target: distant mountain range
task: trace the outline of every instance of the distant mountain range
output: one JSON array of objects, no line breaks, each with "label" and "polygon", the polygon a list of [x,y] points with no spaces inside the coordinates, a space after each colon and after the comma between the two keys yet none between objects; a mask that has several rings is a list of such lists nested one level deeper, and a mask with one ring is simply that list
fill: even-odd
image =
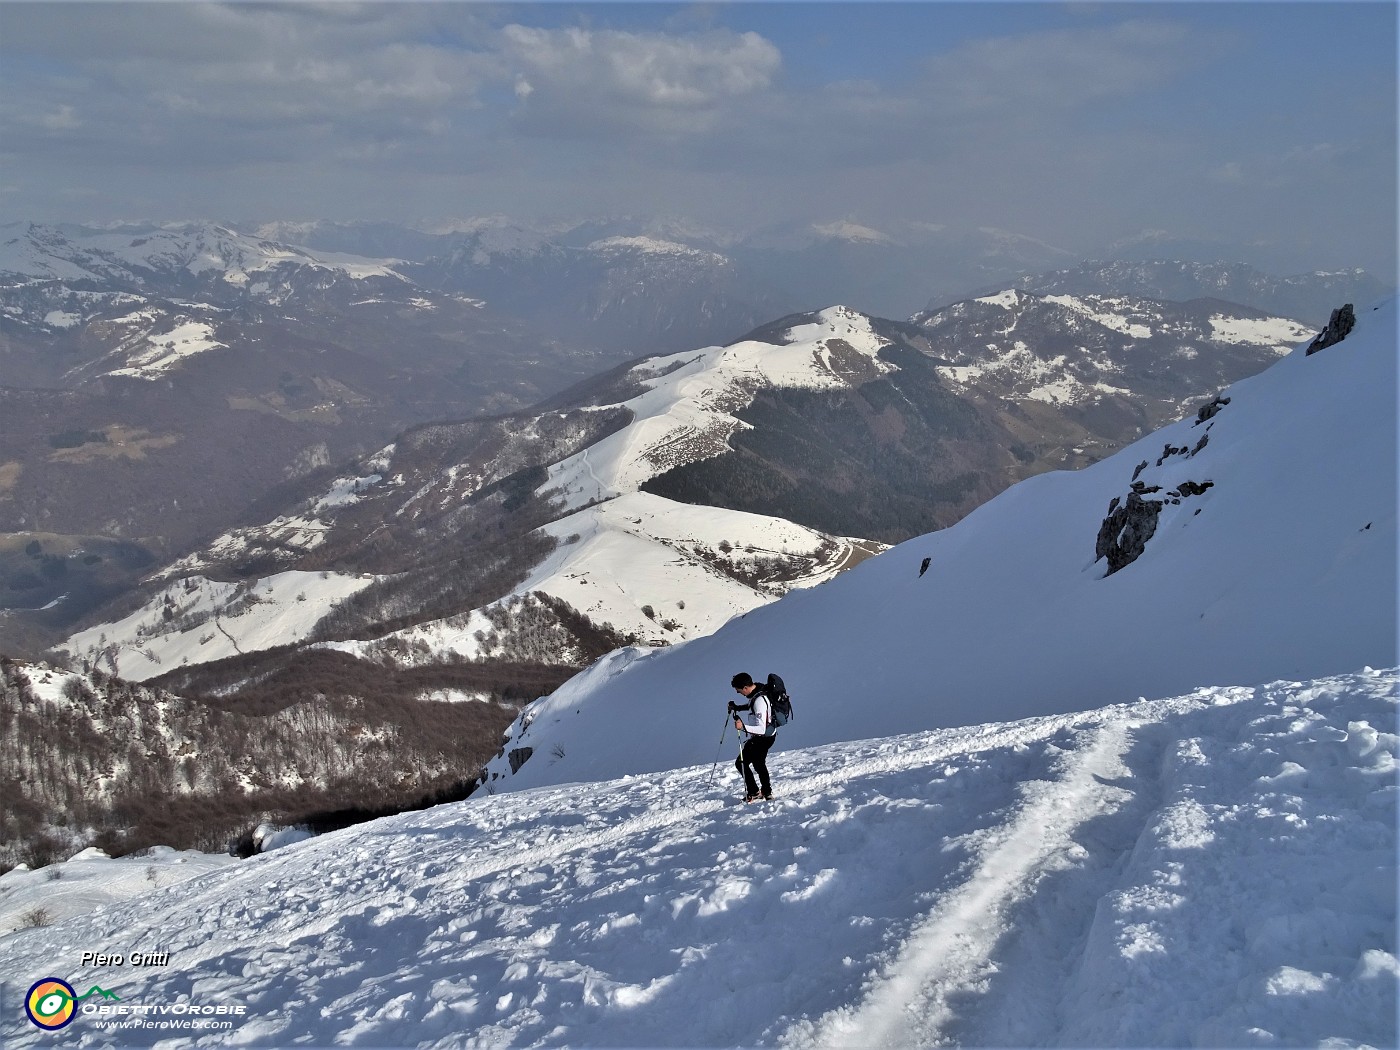
[{"label": "distant mountain range", "polygon": [[256,652],[308,644],[405,668],[479,660],[580,667],[622,644],[664,645],[711,633],[726,621],[794,589],[821,583],[892,542],[953,523],[1011,483],[1048,469],[1087,464],[1271,362],[1313,333],[1295,323],[1226,304],[1040,297],[1009,292],[905,323],[875,319],[843,307],[784,318],[731,345],[653,357],[608,372],[525,411],[497,418],[419,426],[340,477],[319,476],[263,523],[237,528],[155,574],[140,609],[81,631],[64,643],[74,660],[129,679],[159,679],[178,690],[234,688],[256,677]]},{"label": "distant mountain range", "polygon": [[[0,540],[0,564],[38,537],[56,554],[101,558],[102,574],[74,571],[62,591],[68,599],[37,618],[56,624],[70,622],[87,604],[136,578],[97,548],[125,544],[121,565],[134,566],[165,560],[251,516],[259,520],[258,500],[280,501],[279,488],[372,452],[404,429],[422,422],[522,407],[622,359],[546,337],[530,325],[462,294],[437,292],[416,286],[386,262],[306,252],[209,225],[121,232],[26,226],[6,228],[0,240],[0,376],[0,533],[33,533],[17,545]],[[58,597],[28,586],[0,594],[0,607],[38,609]]]},{"label": "distant mountain range", "polygon": [[[1023,276],[1012,285],[1015,289],[1043,295],[1138,296],[1176,301],[1210,298],[1251,305],[1261,310],[1298,319],[1319,327],[1327,322],[1331,310],[1345,302],[1370,303],[1392,290],[1364,270],[1322,271],[1285,277],[1272,276],[1243,263],[1205,263],[1155,260],[1088,262],[1075,268]],[[1001,289],[988,287],[988,294]]]},{"label": "distant mountain range", "polygon": [[[278,224],[247,230],[203,222],[100,229],[15,223],[0,230],[0,522],[0,645],[34,653],[82,625],[99,605],[132,591],[155,568],[195,551],[215,578],[247,583],[297,562],[268,550],[303,551],[289,539],[307,508],[347,479],[367,478],[386,444],[410,449],[429,423],[505,413],[503,421],[448,425],[478,436],[538,417],[533,403],[577,414],[579,393],[558,393],[646,350],[702,356],[715,347],[786,345],[791,329],[821,329],[826,312],[779,315],[783,297],[752,276],[755,259],[790,275],[799,256],[825,281],[870,280],[903,252],[966,260],[965,278],[1064,261],[1061,250],[1004,232],[913,228],[893,234],[843,222],[736,237],[681,224],[598,222],[532,229],[500,219],[464,221],[430,233],[387,224]],[[850,351],[843,336],[824,339],[841,390],[755,383],[713,453],[669,460],[627,498],[655,497],[792,521],[814,532],[808,550],[852,536],[883,544],[951,523],[1013,481],[1044,469],[1082,466],[1168,419],[1312,333],[1286,316],[1212,300],[1176,303],[1130,291],[1067,292],[1068,270],[1040,279],[1044,293],[998,292],[899,322],[849,309],[881,344],[872,354]],[[356,577],[392,574],[441,545],[397,540],[398,558],[351,556],[342,531],[317,557]],[[1176,292],[1209,283],[1209,267],[1162,264],[1099,273],[1138,288],[1176,269],[1195,275]],[[510,472],[546,470],[556,449],[547,441],[480,475],[504,486]],[[622,635],[664,640],[656,622],[668,618],[693,633],[704,619],[656,615],[616,624]],[[528,535],[550,516],[514,497],[502,536]],[[457,603],[415,598],[386,620],[466,612]],[[210,556],[242,535],[262,537],[244,555]],[[638,382],[627,367],[585,389]],[[608,393],[619,420],[631,393]],[[486,465],[492,452],[473,448],[465,460]],[[1313,287],[1303,279],[1276,283],[1275,291]],[[526,491],[524,474],[508,483],[512,494]],[[478,595],[488,606],[511,588]],[[1348,287],[1323,281],[1318,296]],[[1264,287],[1239,278],[1232,291]]]},{"label": "distant mountain range", "polygon": [[521,304],[531,315],[544,314],[573,333],[594,325],[605,339],[643,353],[734,341],[748,329],[779,315],[843,302],[870,314],[904,318],[939,292],[971,294],[978,286],[1069,264],[1071,253],[1025,236],[990,228],[957,229],[918,223],[890,232],[843,220],[824,223],[791,223],[745,232],[715,229],[684,221],[609,219],[536,225],[491,216],[443,224],[426,233],[383,224],[267,224],[259,232],[313,249],[400,258],[412,264],[404,270],[430,286],[467,292],[500,304]]},{"label": "distant mountain range", "polygon": [[[638,354],[732,340],[765,319],[842,302],[871,315],[899,318],[1012,287],[1049,294],[1126,294],[1177,301],[1214,297],[1321,326],[1340,302],[1369,302],[1389,292],[1387,284],[1363,270],[1318,271],[1278,277],[1252,266],[1246,248],[1152,231],[1108,245],[1085,262],[1075,253],[1011,230],[919,223],[881,230],[847,220],[785,224],[745,231],[716,229],[681,220],[609,219],[531,225],[499,216],[444,223],[425,231],[387,223],[271,223],[255,228],[261,237],[318,250],[401,260],[417,280],[498,302],[524,303],[529,315],[547,309],[573,333],[595,322]],[[618,289],[630,290],[630,306],[613,301]],[[636,311],[638,298],[652,301],[649,315]],[[670,265],[670,276],[652,275],[653,266]],[[727,328],[720,304],[734,311]],[[525,290],[549,293],[533,300]]]}]

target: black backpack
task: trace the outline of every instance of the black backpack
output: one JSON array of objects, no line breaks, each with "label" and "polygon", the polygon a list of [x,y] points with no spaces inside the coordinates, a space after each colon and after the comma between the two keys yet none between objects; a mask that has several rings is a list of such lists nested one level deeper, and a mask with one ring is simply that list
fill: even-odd
[{"label": "black backpack", "polygon": [[793,719],[793,707],[785,685],[781,677],[774,673],[769,673],[765,689],[770,701],[772,716],[772,723],[775,728],[785,725]]}]

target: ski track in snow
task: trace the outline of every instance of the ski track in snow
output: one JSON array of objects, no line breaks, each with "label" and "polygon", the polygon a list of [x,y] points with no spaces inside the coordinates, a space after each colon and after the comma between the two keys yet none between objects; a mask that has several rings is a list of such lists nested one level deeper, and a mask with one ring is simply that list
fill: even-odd
[{"label": "ski track in snow", "polygon": [[585,447],[581,453],[581,460],[591,480],[595,483],[597,489],[596,500],[603,501],[613,497],[614,493],[597,475],[589,458],[589,448]]},{"label": "ski track in snow", "polygon": [[[1273,1042],[1393,1045],[1395,994],[1395,672],[1367,672],[1314,682],[1199,690],[1191,696],[976,727],[773,752],[776,802],[761,807],[738,804],[731,735],[724,735],[713,784],[709,763],[656,775],[498,795],[380,820],[298,844],[47,927],[0,937],[0,970],[15,984],[52,974],[116,989],[126,1002],[240,1003],[249,1011],[235,1032],[181,1037],[179,1045],[588,1046],[1236,1045]],[[81,950],[168,950],[171,964],[161,971],[76,968]],[[133,1029],[118,1043],[83,1017],[66,1031],[64,1045],[174,1045],[161,1032]],[[0,1016],[4,1045],[52,1045],[54,1038]],[[62,889],[27,871],[14,878]]]},{"label": "ski track in snow", "polygon": [[1081,748],[1068,750],[1059,765],[1064,766],[1061,778],[1042,790],[1028,792],[1030,798],[1014,819],[994,835],[967,881],[947,897],[913,935],[861,1005],[853,1010],[841,1009],[798,1037],[787,1040],[789,1046],[923,1046],[937,1043],[957,1018],[958,1000],[984,990],[989,976],[996,970],[990,958],[1015,906],[1030,897],[1059,857],[1080,860],[1087,854],[1072,836],[1085,821],[1112,811],[1119,799],[1132,793],[1111,783],[1130,772],[1121,760],[1129,741],[1128,724],[1119,721],[1077,734],[1091,740]]}]

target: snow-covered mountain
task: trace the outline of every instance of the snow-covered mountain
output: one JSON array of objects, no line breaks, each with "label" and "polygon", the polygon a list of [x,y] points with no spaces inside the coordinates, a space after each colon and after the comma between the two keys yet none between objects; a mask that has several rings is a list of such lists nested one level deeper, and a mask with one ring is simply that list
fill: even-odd
[{"label": "snow-covered mountain", "polygon": [[[879,353],[886,370],[857,378],[854,395],[837,398],[816,394],[761,397],[743,418],[762,425],[729,436],[733,451],[719,459],[677,467],[648,485],[649,491],[690,502],[717,503],[739,509],[785,506],[802,522],[834,531],[895,541],[951,524],[1013,482],[1046,470],[1087,465],[1180,415],[1230,382],[1255,374],[1313,333],[1295,322],[1213,300],[1178,303],[1130,297],[1040,297],[1011,290],[916,317],[912,324],[871,319],[872,330],[887,344]],[[814,315],[798,315],[758,330],[752,337],[778,341]],[[747,479],[741,488],[729,480],[737,472]]]},{"label": "snow-covered mountain", "polygon": [[[1041,475],[1016,485],[951,528],[903,543],[821,587],[794,595],[730,623],[714,634],[665,651],[626,650],[610,656],[522,714],[503,753],[491,768],[498,789],[594,780],[667,769],[696,761],[696,743],[722,726],[728,679],[735,671],[782,673],[797,702],[798,718],[783,734],[791,747],[1084,709],[1129,697],[1167,695],[1200,686],[1307,677],[1396,663],[1396,303],[1394,299],[1362,312],[1348,338],[1314,355],[1300,348],[1261,374],[1239,382],[1190,415],[1083,471]],[[660,725],[640,752],[616,725],[639,719]],[[520,763],[521,753],[563,757]]]},{"label": "snow-covered mountain", "polygon": [[925,329],[935,350],[947,365],[942,374],[957,389],[974,389],[1034,412],[1035,403],[1074,406],[1088,417],[1136,416],[1139,434],[1178,417],[1190,399],[1257,370],[1312,336],[1314,330],[1296,321],[1215,299],[1172,301],[1124,295],[1033,294],[1012,289],[918,315],[912,320]]},{"label": "snow-covered mountain", "polygon": [[405,280],[392,266],[393,260],[379,260],[328,252],[317,253],[262,238],[248,236],[216,223],[178,223],[99,230],[64,224],[11,223],[0,227],[0,278],[24,277],[39,281],[94,281],[114,285],[165,292],[174,289],[217,288],[216,282],[255,294],[269,292],[274,271],[284,267],[317,269],[358,279],[381,277]]},{"label": "snow-covered mountain", "polygon": [[[109,861],[92,850],[61,864],[0,875],[0,968],[19,989],[57,978],[78,998],[65,1045],[460,1046],[1394,1046],[1396,1041],[1396,672],[1363,671],[1323,679],[1196,689],[1189,695],[1019,721],[778,751],[780,795],[766,806],[733,806],[729,767],[710,780],[713,734],[695,742],[693,764],[663,773],[469,800],[375,821],[233,864],[183,852]],[[6,1047],[52,1046],[56,1037],[27,1020],[17,996],[0,1021]],[[660,715],[613,726],[640,754]],[[158,965],[132,965],[132,953],[158,953]]]},{"label": "snow-covered mountain", "polygon": [[326,300],[413,299],[411,285],[385,261],[307,250],[244,234],[214,223],[181,223],[96,229],[64,224],[11,223],[0,227],[0,326],[8,386],[75,386],[108,376],[159,380],[185,367],[193,357],[229,348],[233,341],[250,341],[240,327],[292,313],[322,313]]},{"label": "snow-covered mountain", "polygon": [[[882,545],[853,538],[895,539],[955,520],[1017,479],[1050,467],[1085,463],[1278,356],[1280,342],[1310,335],[1294,324],[1223,304],[1167,304],[1136,300],[1050,300],[1009,292],[991,300],[961,304],[914,327],[874,319],[842,307],[783,319],[734,344],[650,358],[607,374],[533,411],[503,420],[425,427],[265,524],[234,530],[160,574],[168,581],[140,610],[75,634],[65,645],[75,658],[138,680],[248,652],[318,639],[362,658],[417,664],[448,659],[528,659],[582,666],[601,653],[561,620],[577,614],[615,640],[665,645],[702,635],[792,589],[821,583]],[[490,586],[462,588],[462,558],[502,573]],[[326,623],[327,600],[346,605]]]},{"label": "snow-covered mountain", "polygon": [[[1375,301],[1386,293],[1384,284],[1364,270],[1322,271],[1278,277],[1244,263],[1197,262],[1158,259],[1136,261],[1123,259],[1103,262],[1086,262],[1075,268],[1023,276],[1012,285],[1018,290],[1044,296],[1128,296],[1177,301],[1215,299],[1249,306],[1317,326],[1325,324],[1333,307],[1342,302],[1362,303]],[[1004,289],[1000,286],[986,289],[990,294]],[[930,310],[946,304],[933,303]]]},{"label": "snow-covered mountain", "polygon": [[[532,543],[512,544],[519,577],[478,606],[457,607],[446,616],[422,616],[414,627],[336,646],[364,657],[397,654],[410,661],[508,657],[522,633],[549,629],[553,648],[530,656],[583,664],[594,655],[561,632],[560,609],[539,607],[543,597],[627,639],[663,645],[713,631],[732,618],[795,588],[819,584],[884,545],[799,526],[778,516],[683,504],[641,490],[648,482],[674,468],[725,454],[731,434],[752,426],[734,415],[764,389],[843,390],[896,367],[879,357],[887,343],[864,316],[836,307],[774,342],[754,340],[648,360],[614,374],[608,387],[586,387],[587,404],[493,422],[440,424],[409,435],[368,463],[362,476],[341,478],[295,513],[221,537],[204,553],[182,561],[163,574],[172,581],[122,621],[99,624],[68,639],[73,657],[131,679],[144,680],[179,667],[302,641],[328,612],[326,604],[372,588],[375,581],[359,574],[293,571],[310,557],[325,565],[380,526],[410,528],[435,537],[460,535],[483,514],[527,510],[525,521],[539,523]],[[288,571],[235,587],[207,579],[209,570],[259,562],[287,565]],[[401,574],[429,559],[419,546],[393,564]],[[378,592],[398,594],[403,576],[379,580]],[[480,560],[481,548],[468,546],[464,553]]]}]

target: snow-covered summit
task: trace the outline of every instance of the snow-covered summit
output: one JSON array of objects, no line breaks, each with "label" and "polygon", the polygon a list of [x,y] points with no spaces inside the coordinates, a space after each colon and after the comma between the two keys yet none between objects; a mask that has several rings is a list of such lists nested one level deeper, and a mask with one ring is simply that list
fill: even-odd
[{"label": "snow-covered summit", "polygon": [[635,417],[628,427],[552,467],[545,488],[557,491],[571,508],[640,488],[646,481],[678,465],[718,456],[729,450],[729,437],[748,425],[734,414],[750,403],[756,391],[768,387],[822,390],[849,386],[894,369],[878,355],[888,341],[876,332],[869,317],[837,305],[781,329],[769,338],[743,340],[729,345],[647,359],[627,374],[645,390],[622,403]]}]

